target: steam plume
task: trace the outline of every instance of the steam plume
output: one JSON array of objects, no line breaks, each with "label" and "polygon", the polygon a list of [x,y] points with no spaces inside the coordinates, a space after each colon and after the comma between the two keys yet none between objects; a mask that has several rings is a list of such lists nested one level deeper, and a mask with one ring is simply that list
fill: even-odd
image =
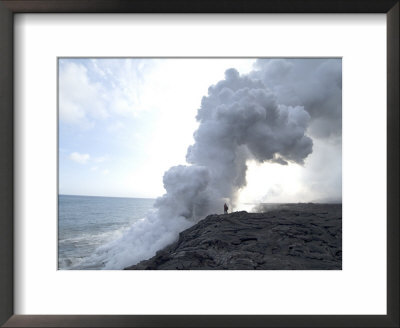
[{"label": "steam plume", "polygon": [[[186,159],[189,165],[172,167],[164,175],[163,181],[166,193],[156,200],[154,212],[135,224],[119,239],[99,249],[95,256],[103,261],[106,269],[117,269],[134,264],[143,259],[153,256],[157,250],[174,241],[180,232],[208,214],[222,212],[224,202],[228,203],[231,208],[235,206],[238,191],[246,185],[246,161],[252,159],[261,162],[267,161],[285,165],[289,162],[303,164],[304,160],[312,151],[313,141],[305,134],[311,117],[299,101],[297,105],[294,97],[290,103],[280,102],[283,98],[282,90],[274,90],[267,87],[268,73],[278,80],[280,73],[272,71],[272,67],[259,62],[261,70],[241,77],[236,69],[228,69],[225,74],[225,79],[210,87],[207,96],[203,98],[197,116],[199,126],[194,135],[195,143],[188,148]],[[291,63],[282,63],[280,68],[273,68],[282,72],[289,70]]]},{"label": "steam plume", "polygon": [[278,103],[290,106],[301,104],[309,114],[311,118],[310,125],[308,131],[309,135],[316,138],[327,138],[332,137],[341,139],[342,129],[342,64],[341,59],[313,58],[315,59],[257,59],[255,66],[255,70],[249,74],[253,78],[262,80],[265,85],[273,91],[277,98]]}]

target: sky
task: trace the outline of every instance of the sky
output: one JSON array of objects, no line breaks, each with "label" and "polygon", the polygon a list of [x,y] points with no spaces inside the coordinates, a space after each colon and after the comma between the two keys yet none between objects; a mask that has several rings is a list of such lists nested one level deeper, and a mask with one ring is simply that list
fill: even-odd
[{"label": "sky", "polygon": [[[298,202],[324,200],[341,200],[342,183],[341,138],[341,59],[312,59],[294,60],[276,59],[204,58],[200,59],[92,58],[79,59],[61,58],[59,64],[59,194],[155,198],[165,194],[163,179],[164,173],[174,166],[191,164],[187,161],[188,147],[198,142],[199,136],[204,129],[199,128],[199,115],[213,106],[201,101],[206,95],[212,101],[213,92],[218,89],[218,82],[231,78],[225,72],[231,68],[247,81],[258,81],[271,95],[279,105],[291,112],[304,113],[308,118],[302,123],[304,140],[310,139],[300,159],[287,152],[288,145],[276,152],[273,159],[264,156],[260,161],[254,148],[251,156],[246,157],[245,183],[238,192],[239,203],[278,202]],[[286,144],[283,139],[277,141],[276,145]]]}]

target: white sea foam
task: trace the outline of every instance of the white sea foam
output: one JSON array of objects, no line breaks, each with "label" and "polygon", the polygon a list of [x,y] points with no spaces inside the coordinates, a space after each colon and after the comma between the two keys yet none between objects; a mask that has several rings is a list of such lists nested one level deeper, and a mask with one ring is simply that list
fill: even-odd
[{"label": "white sea foam", "polygon": [[194,223],[182,217],[178,217],[167,220],[160,217],[158,212],[152,211],[147,216],[147,217],[137,221],[118,238],[99,247],[93,255],[80,264],[81,268],[99,267],[103,269],[122,269],[139,261],[154,256],[158,250],[175,241],[178,232],[189,227]]}]

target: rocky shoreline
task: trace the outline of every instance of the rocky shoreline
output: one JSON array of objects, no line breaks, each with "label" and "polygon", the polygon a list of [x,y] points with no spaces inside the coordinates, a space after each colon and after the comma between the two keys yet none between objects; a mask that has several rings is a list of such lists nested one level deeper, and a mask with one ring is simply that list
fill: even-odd
[{"label": "rocky shoreline", "polygon": [[258,209],[263,212],[259,213],[235,212],[228,214],[210,215],[190,228],[180,233],[177,241],[161,250],[154,257],[124,269],[132,270],[266,270],[342,270],[342,204],[326,204],[300,203],[298,204],[262,204]]}]

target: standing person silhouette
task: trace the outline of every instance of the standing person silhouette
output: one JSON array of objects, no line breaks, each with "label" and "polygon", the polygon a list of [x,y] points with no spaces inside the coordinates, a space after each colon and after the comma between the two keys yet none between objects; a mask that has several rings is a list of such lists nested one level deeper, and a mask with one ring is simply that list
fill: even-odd
[{"label": "standing person silhouette", "polygon": [[227,214],[228,212],[228,207],[226,203],[224,205],[224,214]]}]

